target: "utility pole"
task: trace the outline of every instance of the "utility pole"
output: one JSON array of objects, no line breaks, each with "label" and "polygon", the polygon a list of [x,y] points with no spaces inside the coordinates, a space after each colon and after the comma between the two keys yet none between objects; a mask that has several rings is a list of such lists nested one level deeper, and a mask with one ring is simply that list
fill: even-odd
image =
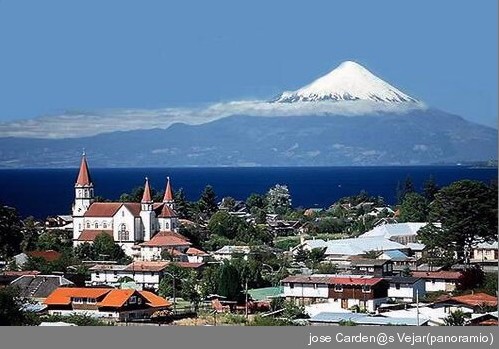
[{"label": "utility pole", "polygon": [[245,315],[247,321],[248,319],[248,280],[246,275],[245,284]]},{"label": "utility pole", "polygon": [[419,289],[416,289],[416,306],[417,312],[416,316],[417,320],[417,326],[421,325],[420,324],[419,319]]}]

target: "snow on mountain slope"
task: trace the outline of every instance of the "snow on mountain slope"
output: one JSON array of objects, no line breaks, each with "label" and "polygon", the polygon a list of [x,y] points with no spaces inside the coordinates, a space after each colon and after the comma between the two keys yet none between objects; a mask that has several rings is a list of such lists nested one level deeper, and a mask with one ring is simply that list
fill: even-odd
[{"label": "snow on mountain slope", "polygon": [[306,102],[313,101],[347,101],[366,100],[378,102],[405,103],[419,103],[416,99],[406,94],[374,75],[369,71],[358,63],[351,61],[345,61],[329,73],[321,77],[309,84],[295,91],[287,91],[283,93],[276,99],[272,102],[289,103],[304,101]]}]

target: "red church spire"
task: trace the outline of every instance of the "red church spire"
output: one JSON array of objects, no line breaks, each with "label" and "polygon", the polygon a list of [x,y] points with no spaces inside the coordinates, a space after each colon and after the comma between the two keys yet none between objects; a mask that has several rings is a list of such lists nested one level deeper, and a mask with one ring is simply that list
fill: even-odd
[{"label": "red church spire", "polygon": [[152,202],[151,196],[151,192],[147,176],[145,179],[145,184],[143,196],[141,202],[145,203]]},{"label": "red church spire", "polygon": [[83,153],[82,157],[78,176],[76,181],[76,185],[84,186],[89,185],[93,184],[92,183],[89,172],[85,153]]},{"label": "red church spire", "polygon": [[171,178],[167,177],[167,184],[163,200],[163,202],[171,202],[175,199],[173,199],[173,194],[172,189],[170,183],[170,179]]}]

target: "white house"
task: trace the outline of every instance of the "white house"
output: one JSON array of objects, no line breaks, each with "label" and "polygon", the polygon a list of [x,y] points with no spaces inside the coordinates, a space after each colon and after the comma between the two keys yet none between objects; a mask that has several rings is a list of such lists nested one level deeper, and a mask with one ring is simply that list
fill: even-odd
[{"label": "white house", "polygon": [[498,261],[499,250],[498,249],[498,242],[496,241],[492,243],[483,242],[478,244],[476,247],[474,247],[472,251],[473,255],[473,260],[479,262],[490,261],[488,262]]},{"label": "white house", "polygon": [[425,280],[425,286],[426,292],[445,291],[449,292],[454,291],[462,278],[463,274],[459,271],[413,271],[411,276]]},{"label": "white house", "polygon": [[243,256],[243,259],[247,260],[249,255],[252,249],[248,246],[233,246],[227,245],[225,246],[224,246],[218,250],[212,253],[212,256],[215,260],[219,261],[224,260],[230,260],[234,254],[241,255]]},{"label": "white house", "polygon": [[[146,289],[152,289],[157,290],[162,279],[165,275],[165,269],[174,262],[162,261],[137,261],[127,265],[96,265],[90,268],[91,276],[90,285],[95,286],[103,285],[118,286],[119,284],[118,280],[121,278],[127,277],[133,280],[140,287]],[[203,266],[203,263],[175,262],[179,267],[197,269]]]},{"label": "white house", "polygon": [[411,302],[416,301],[418,297],[423,297],[426,293],[425,282],[422,278],[408,277],[390,277],[389,282],[388,297],[396,300],[400,300],[406,302]]}]

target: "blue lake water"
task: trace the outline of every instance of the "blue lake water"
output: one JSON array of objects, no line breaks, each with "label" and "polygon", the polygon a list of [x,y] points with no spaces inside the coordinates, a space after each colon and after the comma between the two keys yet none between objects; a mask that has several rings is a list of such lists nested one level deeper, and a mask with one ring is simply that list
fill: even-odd
[{"label": "blue lake water", "polygon": [[[197,200],[204,187],[208,184],[213,186],[219,200],[226,195],[243,200],[252,193],[264,193],[272,186],[278,183],[288,185],[294,207],[327,207],[341,197],[358,194],[362,189],[373,195],[382,196],[388,204],[395,204],[397,183],[405,181],[406,177],[410,176],[417,191],[421,190],[425,181],[432,175],[439,186],[444,186],[461,179],[472,179],[486,182],[497,181],[498,173],[496,168],[473,168],[461,166],[444,167],[440,166],[421,166],[417,167],[304,167],[282,168],[170,168],[90,169],[96,195],[111,199],[117,199],[121,193],[130,192],[133,188],[143,185],[145,176],[149,178],[152,187],[159,191],[164,189],[167,175],[171,177],[174,190],[182,187],[189,200]],[[18,170],[0,170],[0,203],[16,207],[22,216],[32,215],[38,218],[44,218],[50,215],[70,213],[74,192],[73,186],[77,176],[77,169],[22,169]]]}]

